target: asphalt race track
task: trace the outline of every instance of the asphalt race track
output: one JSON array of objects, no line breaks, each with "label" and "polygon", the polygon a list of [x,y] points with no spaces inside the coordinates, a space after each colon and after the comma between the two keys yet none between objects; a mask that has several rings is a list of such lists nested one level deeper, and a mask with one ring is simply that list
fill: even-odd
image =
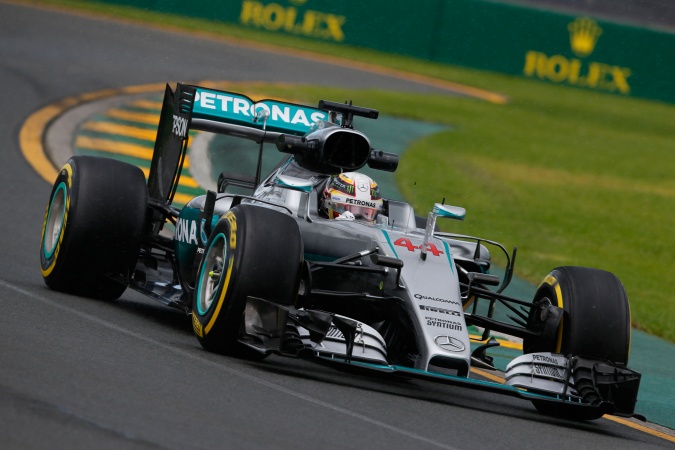
[{"label": "asphalt race track", "polygon": [[49,291],[41,280],[38,256],[40,232],[50,187],[25,160],[19,148],[19,132],[26,119],[39,108],[78,94],[141,84],[211,79],[273,81],[424,91],[435,89],[399,79],[231,45],[225,43],[0,1],[0,129],[3,145],[0,155],[2,198],[0,205],[0,300],[3,312],[0,318],[0,449],[158,448],[175,449],[237,448],[321,448],[416,449],[570,448],[623,449],[673,446],[672,441],[605,419],[587,423],[567,422],[540,416],[528,402],[470,390],[414,381],[393,383],[345,374],[295,360],[272,358],[258,364],[207,353],[200,348],[186,315],[129,292],[116,302],[98,302]]}]

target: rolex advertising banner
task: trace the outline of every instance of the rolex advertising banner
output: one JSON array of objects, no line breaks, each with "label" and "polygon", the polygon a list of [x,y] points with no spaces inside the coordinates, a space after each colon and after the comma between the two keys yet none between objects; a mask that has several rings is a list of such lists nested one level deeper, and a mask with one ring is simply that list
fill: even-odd
[{"label": "rolex advertising banner", "polygon": [[439,39],[441,43],[433,60],[519,75],[530,78],[618,94],[639,96],[675,102],[675,34],[660,32],[625,26],[584,17],[578,17],[474,0],[455,0],[447,2],[443,22],[453,25],[441,29]]},{"label": "rolex advertising banner", "polygon": [[427,0],[420,2],[405,0],[370,0],[362,2],[327,2],[318,0],[165,0],[97,0],[235,24],[242,27],[301,37],[318,41],[362,47],[434,61],[517,75],[538,80],[627,96],[635,96],[675,102],[675,34],[613,23],[595,18],[564,14],[482,0]]}]

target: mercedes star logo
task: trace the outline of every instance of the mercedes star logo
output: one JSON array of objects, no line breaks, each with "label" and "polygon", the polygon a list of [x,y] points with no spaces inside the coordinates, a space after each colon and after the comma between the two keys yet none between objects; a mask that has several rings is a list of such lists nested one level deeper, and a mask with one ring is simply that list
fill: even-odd
[{"label": "mercedes star logo", "polygon": [[456,352],[461,352],[465,349],[465,345],[459,340],[455,338],[448,336],[437,336],[434,340],[437,345],[441,348],[447,351]]}]

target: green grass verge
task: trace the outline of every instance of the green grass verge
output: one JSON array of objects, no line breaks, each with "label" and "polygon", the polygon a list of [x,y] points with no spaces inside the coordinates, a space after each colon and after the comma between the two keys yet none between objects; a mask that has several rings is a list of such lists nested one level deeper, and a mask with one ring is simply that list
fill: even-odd
[{"label": "green grass verge", "polygon": [[330,45],[194,19],[185,19],[128,8],[75,0],[41,0],[37,3],[74,7],[96,13],[278,45],[331,54],[462,83],[506,94],[511,100],[504,106],[466,98],[373,91],[347,91],[306,86],[291,87],[265,86],[264,92],[314,103],[319,99],[353,99],[356,104],[377,108],[383,113],[451,125],[454,129],[418,141],[406,152],[396,176],[401,190],[411,200],[419,213],[425,213],[431,204],[445,197],[448,203],[467,207],[467,221],[442,224],[444,229],[499,240],[508,247],[519,245],[518,274],[537,284],[552,268],[562,265],[585,265],[613,271],[623,282],[630,296],[634,326],[675,342],[675,303],[668,287],[675,261],[675,235],[671,231],[675,199],[675,106],[652,101],[620,97],[462,68],[453,67],[354,48]]}]

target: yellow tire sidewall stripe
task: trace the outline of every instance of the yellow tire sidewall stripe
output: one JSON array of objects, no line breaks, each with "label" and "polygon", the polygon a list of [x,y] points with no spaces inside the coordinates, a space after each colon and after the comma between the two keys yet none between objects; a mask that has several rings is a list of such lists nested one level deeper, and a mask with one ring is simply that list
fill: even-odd
[{"label": "yellow tire sidewall stripe", "polygon": [[215,311],[204,328],[204,335],[207,335],[211,331],[217,320],[227,295],[232,273],[235,256],[235,253],[237,241],[236,237],[237,227],[236,217],[232,211],[227,212],[221,219],[226,219],[229,223],[229,239],[227,244],[229,247],[229,253],[228,257],[229,261],[225,279],[221,288],[221,291],[217,302]]},{"label": "yellow tire sidewall stripe", "polygon": [[[72,187],[72,167],[68,163],[63,166],[62,173],[64,170],[67,174],[66,184],[67,186],[65,198],[64,213],[63,220],[54,252],[51,261],[47,267],[48,268],[41,268],[42,275],[46,278],[50,275],[55,268],[59,253],[65,233],[70,207]],[[52,199],[50,199],[50,203],[47,208],[43,225],[42,238],[42,246],[44,246],[45,234],[47,231],[47,222],[50,212]]]},{"label": "yellow tire sidewall stripe", "polygon": [[[556,306],[564,310],[564,304],[562,292],[560,285],[556,278],[553,275],[549,274],[544,280],[540,286],[540,287],[546,284],[550,286],[554,290],[557,302]],[[563,336],[563,325],[564,317],[562,317],[559,325],[556,346],[556,354],[561,352]]]}]

